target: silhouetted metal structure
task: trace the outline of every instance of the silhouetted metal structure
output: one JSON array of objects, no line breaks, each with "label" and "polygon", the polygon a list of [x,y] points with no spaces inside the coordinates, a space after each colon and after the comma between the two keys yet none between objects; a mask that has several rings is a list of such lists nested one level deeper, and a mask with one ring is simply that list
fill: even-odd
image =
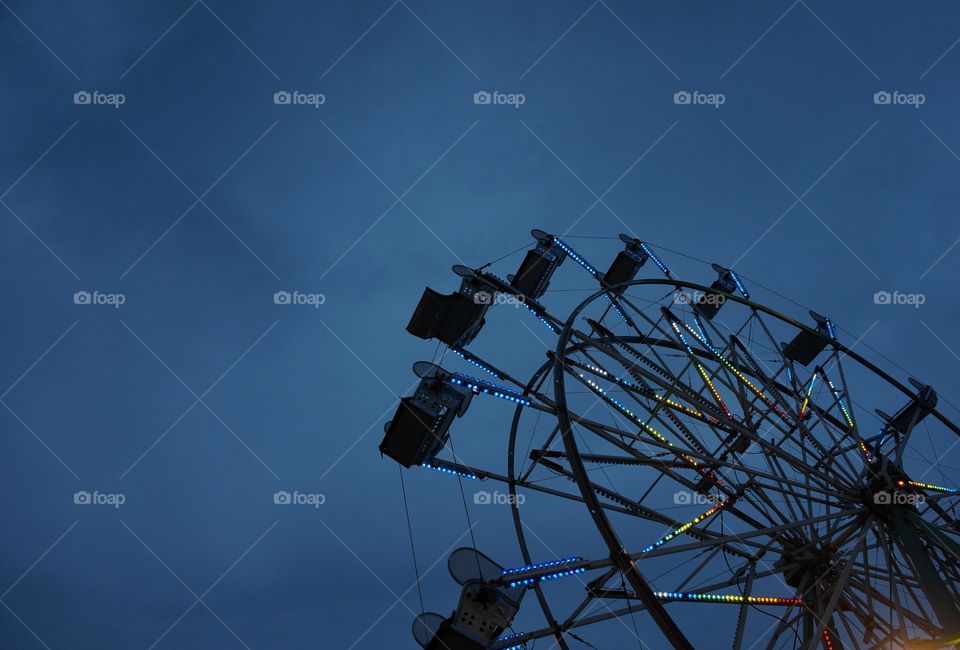
[{"label": "silhouetted metal structure", "polygon": [[[715,280],[707,286],[679,280],[647,242],[620,234],[623,247],[604,274],[561,237],[533,230],[534,246],[506,282],[487,270],[455,266],[462,288],[447,297],[427,288],[407,328],[413,335],[444,342],[471,371],[492,375],[496,382],[422,361],[414,366],[421,383],[388,424],[381,451],[405,467],[420,466],[463,479],[503,482],[509,489],[522,566],[507,569],[473,548],[459,549],[450,557],[450,573],[463,590],[451,616],[423,613],[414,623],[414,637],[424,648],[458,650],[522,648],[543,637],[561,648],[606,621],[647,616],[673,648],[690,648],[697,607],[731,606],[727,627],[711,630],[717,647],[816,648],[938,648],[960,643],[960,555],[957,490],[925,480],[936,464],[919,463],[909,454],[921,423],[952,439],[960,430],[939,411],[936,390],[911,378],[909,388],[840,342],[834,322],[814,312],[808,326],[753,300],[741,275],[714,263]],[[600,557],[532,557],[516,496],[529,490],[584,507],[608,552]],[[525,381],[503,368],[518,362],[465,349],[478,337],[491,307],[502,301],[523,307],[553,333],[547,360]],[[474,396],[490,395],[514,404],[506,473],[448,458],[448,439]],[[598,288],[561,319],[543,305],[558,268],[568,257],[595,279]],[[560,616],[546,583],[580,590],[581,604]],[[543,613],[540,627],[516,631],[517,618],[529,605]],[[636,279],[650,260],[664,277]],[[645,522],[648,539],[635,541],[637,522]],[[892,416],[869,406],[895,406],[906,401]],[[574,490],[543,482],[560,476]],[[520,607],[529,590],[537,602]]]}]

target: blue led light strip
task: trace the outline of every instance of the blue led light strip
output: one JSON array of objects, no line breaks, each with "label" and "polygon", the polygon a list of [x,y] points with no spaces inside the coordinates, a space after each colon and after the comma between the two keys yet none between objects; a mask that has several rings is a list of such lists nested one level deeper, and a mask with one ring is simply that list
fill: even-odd
[{"label": "blue led light strip", "polygon": [[835,325],[828,317],[825,321],[829,337],[834,340],[838,340],[837,330]]},{"label": "blue led light strip", "polygon": [[569,557],[561,559],[526,565],[516,568],[504,569],[501,574],[503,576],[556,566],[568,564],[575,562],[581,561],[583,557]]},{"label": "blue led light strip", "polygon": [[[595,382],[581,373],[577,373],[580,379],[596,394],[618,409],[622,413],[661,442],[671,447],[676,448],[669,440],[653,427],[639,417],[617,399],[607,394],[605,390]],[[720,486],[724,482],[699,463],[692,457],[677,448],[680,456],[696,470],[703,475],[713,478]]]},{"label": "blue led light strip", "polygon": [[854,425],[851,415],[844,402],[839,392],[825,373],[821,372],[824,379],[828,385],[832,393],[836,400],[838,406],[842,412],[845,419],[849,427],[853,429]]},{"label": "blue led light strip", "polygon": [[558,246],[573,260],[595,277],[598,275],[599,271],[589,263],[586,259],[581,256],[573,249],[563,241],[557,237],[553,237],[554,243]]},{"label": "blue led light strip", "polygon": [[584,566],[578,568],[570,569],[546,574],[509,582],[507,587],[511,588],[523,586],[528,586],[533,584],[562,578],[583,573],[587,570]]},{"label": "blue led light strip", "polygon": [[668,278],[672,279],[673,277],[669,269],[644,242],[640,242],[640,246],[645,252]]},{"label": "blue led light strip", "polygon": [[479,368],[485,372],[494,376],[500,379],[505,379],[505,374],[495,370],[481,362],[473,355],[463,350],[456,348],[451,348],[452,351],[469,363]]},{"label": "blue led light strip", "polygon": [[739,277],[734,271],[730,270],[729,273],[731,277],[734,281],[736,285],[742,296],[746,299],[750,300],[750,295],[743,284]]},{"label": "blue led light strip", "polygon": [[699,338],[707,345],[713,345],[710,339],[706,333],[703,327],[700,317],[694,313],[693,318],[698,330],[700,334]]},{"label": "blue led light strip", "polygon": [[688,324],[684,323],[684,327],[696,338],[715,355],[718,360],[755,394],[759,397],[770,407],[776,412],[778,416],[788,424],[793,425],[792,421],[783,410],[779,408],[771,398],[767,397],[765,393],[753,383],[729,361],[721,355],[719,351],[704,339],[692,328]]},{"label": "blue led light strip", "polygon": [[800,418],[803,418],[810,401],[811,395],[819,372],[814,372],[810,379],[806,393],[806,396],[802,404],[800,412]]},{"label": "blue led light strip", "polygon": [[550,329],[554,334],[559,334],[560,330],[550,322],[541,316],[537,311],[532,308],[528,307],[529,311],[540,321]]},{"label": "blue led light strip", "polygon": [[638,385],[623,378],[617,377],[612,377],[607,371],[595,366],[584,363],[583,367],[611,381],[624,388],[638,392],[643,395],[659,402],[664,403],[674,409],[679,410],[691,416],[709,423],[715,425],[719,424],[719,421],[679,402],[665,397],[657,393],[648,385]]},{"label": "blue led light strip", "polygon": [[474,474],[454,469],[441,465],[428,462],[424,462],[419,466],[429,469],[452,475],[458,476],[474,480],[478,480],[480,478]]},{"label": "blue led light strip", "polygon": [[531,401],[521,396],[520,394],[497,385],[480,379],[459,373],[453,373],[450,378],[451,384],[464,386],[477,394],[486,394],[526,406],[531,406]]},{"label": "blue led light strip", "polygon": [[689,354],[691,361],[694,365],[703,379],[718,405],[721,407],[728,418],[732,420],[732,415],[713,383],[706,371],[697,359],[695,354],[680,329],[676,322],[671,320],[671,325]]},{"label": "blue led light strip", "polygon": [[[516,639],[524,635],[520,633],[501,636],[496,640],[498,643],[511,640]],[[502,650],[523,650],[525,646],[521,643],[512,645],[502,648]]]},{"label": "blue led light strip", "polygon": [[617,304],[615,300],[607,293],[603,294],[606,296],[611,305],[618,314],[620,315],[624,322],[629,323],[631,322],[626,315],[620,308]]}]

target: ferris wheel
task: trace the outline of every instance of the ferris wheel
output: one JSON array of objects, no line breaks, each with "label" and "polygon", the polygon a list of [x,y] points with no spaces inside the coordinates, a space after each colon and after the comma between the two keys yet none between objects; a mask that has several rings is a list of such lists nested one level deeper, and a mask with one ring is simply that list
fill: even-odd
[{"label": "ferris wheel", "polygon": [[[939,410],[934,388],[906,375],[903,383],[845,345],[833,320],[812,311],[800,322],[753,299],[751,281],[720,265],[702,266],[703,284],[679,280],[653,244],[621,234],[607,271],[593,265],[563,238],[534,229],[534,241],[516,272],[501,278],[488,267],[454,266],[460,289],[448,295],[426,288],[406,330],[449,348],[441,363],[415,363],[419,384],[387,424],[380,452],[407,469],[434,470],[462,481],[488,481],[506,485],[518,544],[516,557],[495,559],[472,547],[455,550],[447,562],[452,579],[463,589],[447,615],[424,612],[413,623],[414,640],[429,650],[531,649],[542,638],[545,647],[591,647],[589,629],[609,621],[646,618],[660,631],[654,647],[695,648],[939,648],[960,645],[960,526],[958,496],[939,464],[915,450],[921,440],[954,441],[960,429]],[[550,543],[571,555],[534,556],[520,503],[524,494],[585,511],[596,530],[594,543],[581,552],[560,539]],[[476,397],[504,400],[501,431],[487,425],[488,435],[509,450],[496,466],[474,466],[451,452],[450,437]],[[538,367],[516,368],[516,358],[477,353],[472,345],[490,317],[540,322],[547,359]],[[588,297],[561,316],[550,311],[548,290],[558,269],[567,259],[596,284]]]}]

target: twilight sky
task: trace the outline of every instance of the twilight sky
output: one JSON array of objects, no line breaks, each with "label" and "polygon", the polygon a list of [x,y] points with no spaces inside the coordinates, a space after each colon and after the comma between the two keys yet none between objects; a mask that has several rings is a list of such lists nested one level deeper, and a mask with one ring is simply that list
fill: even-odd
[{"label": "twilight sky", "polygon": [[[227,0],[0,2],[0,263],[5,310],[0,373],[4,534],[0,572],[0,645],[6,648],[414,648],[409,621],[419,609],[396,464],[378,455],[383,424],[414,381],[412,362],[433,357],[436,347],[403,331],[424,285],[446,292],[457,287],[451,264],[481,265],[531,243],[530,228],[566,234],[602,269],[620,246],[586,238],[632,231],[656,245],[727,265],[834,319],[863,354],[906,378],[895,362],[960,404],[956,285],[960,232],[959,10],[955,3],[781,1],[741,4],[569,0],[513,2]],[[448,613],[457,597],[444,566],[448,550],[469,540],[458,486],[448,476],[413,470],[405,475],[421,571],[426,609]],[[483,353],[527,377],[543,359],[545,329],[515,323],[483,332]],[[508,508],[475,506],[467,494],[479,546],[506,565],[520,560]],[[531,506],[545,554],[573,555],[595,532],[571,528],[548,499]],[[509,413],[484,405],[459,435],[503,468]],[[600,649],[636,645],[616,623],[582,636]],[[924,295],[923,306],[874,304],[877,291]],[[274,505],[277,490],[322,496],[322,505]],[[589,288],[571,263],[558,272],[556,288]],[[477,92],[522,94],[522,102],[476,104]],[[664,647],[650,620],[639,618],[640,635],[649,648]],[[502,277],[516,269],[516,254],[493,268]],[[276,292],[288,292],[307,304],[274,304]],[[957,467],[959,450],[942,449],[944,465]],[[113,503],[76,504],[78,491]],[[701,266],[683,276],[707,281]],[[721,93],[722,105],[695,102]]]}]

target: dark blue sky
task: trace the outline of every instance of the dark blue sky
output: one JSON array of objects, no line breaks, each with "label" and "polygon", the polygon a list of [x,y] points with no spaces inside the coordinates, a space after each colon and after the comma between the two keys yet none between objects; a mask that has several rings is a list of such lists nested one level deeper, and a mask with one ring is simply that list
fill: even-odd
[{"label": "dark blue sky", "polygon": [[[960,13],[955,3],[720,3],[371,1],[2,2],[0,6],[0,232],[4,317],[0,376],[4,533],[0,571],[0,646],[14,648],[408,648],[411,610],[418,612],[397,468],[376,452],[384,421],[414,380],[409,365],[436,350],[403,330],[425,284],[448,292],[456,286],[450,264],[478,266],[530,243],[530,228],[594,237],[632,231],[655,244],[728,265],[833,318],[855,339],[877,349],[959,403],[956,277],[960,262],[958,89]],[[435,564],[466,530],[459,491],[447,477],[413,471],[406,476],[421,568]],[[484,353],[526,376],[544,359],[542,344],[517,323],[484,334]],[[508,565],[520,560],[508,511],[472,508],[479,544]],[[508,418],[505,411],[487,408],[463,433],[504,463]],[[579,552],[548,500],[536,503],[544,541],[560,555]],[[442,561],[423,581],[427,609],[447,612],[455,596]],[[925,294],[923,308],[873,304],[880,290]],[[273,505],[277,490],[326,495],[321,507]],[[524,94],[523,106],[474,104],[477,91]],[[277,291],[325,295],[319,307],[273,304]],[[77,491],[124,495],[121,507],[74,504]],[[875,104],[879,91],[924,95],[923,106]],[[274,104],[279,91],[324,95],[321,106]],[[724,95],[723,106],[675,104],[681,91]],[[75,292],[124,297],[122,306],[75,304]],[[618,246],[581,241],[598,266],[605,267]],[[589,637],[599,647],[619,647],[623,628]],[[589,287],[571,266],[557,286]],[[660,639],[647,620],[642,634],[657,648]],[[503,276],[520,262],[516,255],[495,270]]]}]

